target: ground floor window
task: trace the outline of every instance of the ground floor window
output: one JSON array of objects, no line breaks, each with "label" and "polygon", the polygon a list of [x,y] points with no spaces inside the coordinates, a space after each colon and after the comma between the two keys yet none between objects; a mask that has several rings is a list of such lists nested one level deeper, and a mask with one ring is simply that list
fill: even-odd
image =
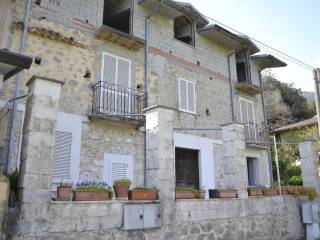
[{"label": "ground floor window", "polygon": [[251,186],[256,186],[260,184],[260,180],[259,165],[259,160],[258,158],[254,158],[248,157],[247,160],[248,179],[248,185]]},{"label": "ground floor window", "polygon": [[175,159],[176,181],[176,186],[183,186],[188,187],[199,188],[199,165],[198,150],[192,150],[188,149],[176,148],[175,153]]}]

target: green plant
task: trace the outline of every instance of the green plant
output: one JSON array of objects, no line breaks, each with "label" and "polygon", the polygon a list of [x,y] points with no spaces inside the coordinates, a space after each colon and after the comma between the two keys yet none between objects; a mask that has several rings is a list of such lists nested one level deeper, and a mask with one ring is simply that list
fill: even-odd
[{"label": "green plant", "polygon": [[289,181],[288,183],[290,184],[288,185],[301,186],[303,185],[303,180],[301,176],[292,176]]},{"label": "green plant", "polygon": [[122,185],[129,186],[133,183],[128,179],[119,179],[114,181],[114,185]]},{"label": "green plant", "polygon": [[142,187],[137,187],[132,190],[135,190],[139,191],[140,189],[140,191],[147,190],[158,190],[156,188]]},{"label": "green plant", "polygon": [[176,186],[176,191],[192,191],[196,198],[200,198],[200,190],[190,187],[184,187],[178,186],[177,188]]},{"label": "green plant", "polygon": [[315,189],[311,187],[297,186],[286,186],[288,187],[283,187],[283,189],[288,191],[289,194],[294,196],[297,197],[303,196],[307,196],[310,201],[312,201],[318,196],[316,191]]},{"label": "green plant", "polygon": [[10,189],[12,191],[16,194],[17,194],[18,188],[18,181],[19,173],[16,169],[14,172],[9,175]]},{"label": "green plant", "polygon": [[111,188],[100,186],[80,186],[75,189],[77,190],[86,191],[103,192],[107,193],[108,194],[110,199],[113,197],[113,192]]}]

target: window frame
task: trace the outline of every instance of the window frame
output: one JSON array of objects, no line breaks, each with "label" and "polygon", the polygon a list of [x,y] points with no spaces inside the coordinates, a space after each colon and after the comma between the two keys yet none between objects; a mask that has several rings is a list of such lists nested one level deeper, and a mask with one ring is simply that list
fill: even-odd
[{"label": "window frame", "polygon": [[[194,114],[196,115],[197,107],[196,109],[197,104],[196,91],[196,82],[192,80],[190,80],[180,77],[178,77],[178,89],[179,111],[187,113]],[[186,83],[186,103],[187,109],[182,108],[181,103],[181,81],[185,81]],[[188,87],[188,83],[190,83],[193,85],[193,89],[194,105],[194,111],[190,111],[189,109],[189,105],[188,92],[189,92]]]},{"label": "window frame", "polygon": [[191,23],[191,34],[192,40],[191,44],[189,44],[175,37],[175,26],[174,28],[175,24],[175,17],[173,20],[173,39],[178,42],[188,46],[191,47],[195,48],[196,46],[196,24],[194,20],[187,18],[189,17],[183,16],[186,17]]}]

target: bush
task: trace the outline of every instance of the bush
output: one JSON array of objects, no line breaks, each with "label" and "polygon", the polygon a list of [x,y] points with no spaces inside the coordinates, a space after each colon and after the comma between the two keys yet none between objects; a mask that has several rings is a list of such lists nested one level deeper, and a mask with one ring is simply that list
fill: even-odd
[{"label": "bush", "polygon": [[297,186],[286,186],[288,187],[283,187],[283,189],[288,191],[289,194],[294,196],[297,197],[303,196],[307,196],[310,201],[312,201],[317,197],[317,193],[315,189],[311,187]]},{"label": "bush", "polygon": [[301,176],[292,176],[289,181],[289,185],[298,186],[302,186],[303,184],[303,180]]},{"label": "bush", "polygon": [[19,173],[16,169],[14,172],[9,175],[10,189],[10,190],[16,194],[17,194],[18,186],[18,181]]},{"label": "bush", "polygon": [[130,180],[128,179],[119,179],[114,181],[114,185],[121,185],[130,186],[132,184]]}]

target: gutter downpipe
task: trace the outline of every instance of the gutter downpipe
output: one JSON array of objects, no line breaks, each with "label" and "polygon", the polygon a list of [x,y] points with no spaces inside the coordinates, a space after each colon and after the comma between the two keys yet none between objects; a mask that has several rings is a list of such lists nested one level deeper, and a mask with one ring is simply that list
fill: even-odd
[{"label": "gutter downpipe", "polygon": [[[16,79],[16,83],[13,103],[12,112],[10,120],[10,136],[9,140],[8,153],[6,170],[7,174],[9,173],[10,163],[12,159],[13,152],[14,136],[14,132],[16,123],[16,118],[17,104],[16,100],[18,99],[20,90],[21,77],[21,73],[22,72],[18,73]],[[27,0],[25,7],[24,19],[23,24],[24,22],[23,29],[23,33],[21,39],[20,49],[19,53],[24,55],[26,42],[28,31],[29,20],[31,4],[31,0]]]},{"label": "gutter downpipe", "polygon": [[228,67],[229,83],[230,98],[231,110],[231,118],[232,122],[235,122],[234,104],[233,97],[233,90],[232,81],[231,72],[230,57],[237,52],[236,51],[235,49],[234,51],[230,53],[227,57]]},{"label": "gutter downpipe", "polygon": [[[149,21],[153,14],[155,14],[160,8],[164,1],[165,0],[160,0],[158,3],[146,17],[145,20],[145,45],[144,64],[145,64],[144,69],[144,82],[145,92],[147,93],[144,104],[146,109],[148,106],[148,75],[149,69],[148,60],[148,56],[149,50],[148,52],[149,42]],[[147,163],[147,145],[146,147],[147,141],[146,126],[145,124],[144,139],[144,187],[146,187],[147,183],[146,179],[147,177],[147,173],[146,169]],[[146,117],[145,120],[146,122]]]},{"label": "gutter downpipe", "polygon": [[[266,130],[268,127],[268,121],[266,109],[265,104],[264,93],[264,89],[263,87],[261,74],[262,70],[259,70],[259,74],[258,72],[259,78],[259,82],[261,89],[261,99],[263,112],[264,122],[264,126]],[[272,187],[273,181],[272,164],[272,159],[271,150],[269,146],[268,151],[268,156],[269,172],[270,184]]]}]

